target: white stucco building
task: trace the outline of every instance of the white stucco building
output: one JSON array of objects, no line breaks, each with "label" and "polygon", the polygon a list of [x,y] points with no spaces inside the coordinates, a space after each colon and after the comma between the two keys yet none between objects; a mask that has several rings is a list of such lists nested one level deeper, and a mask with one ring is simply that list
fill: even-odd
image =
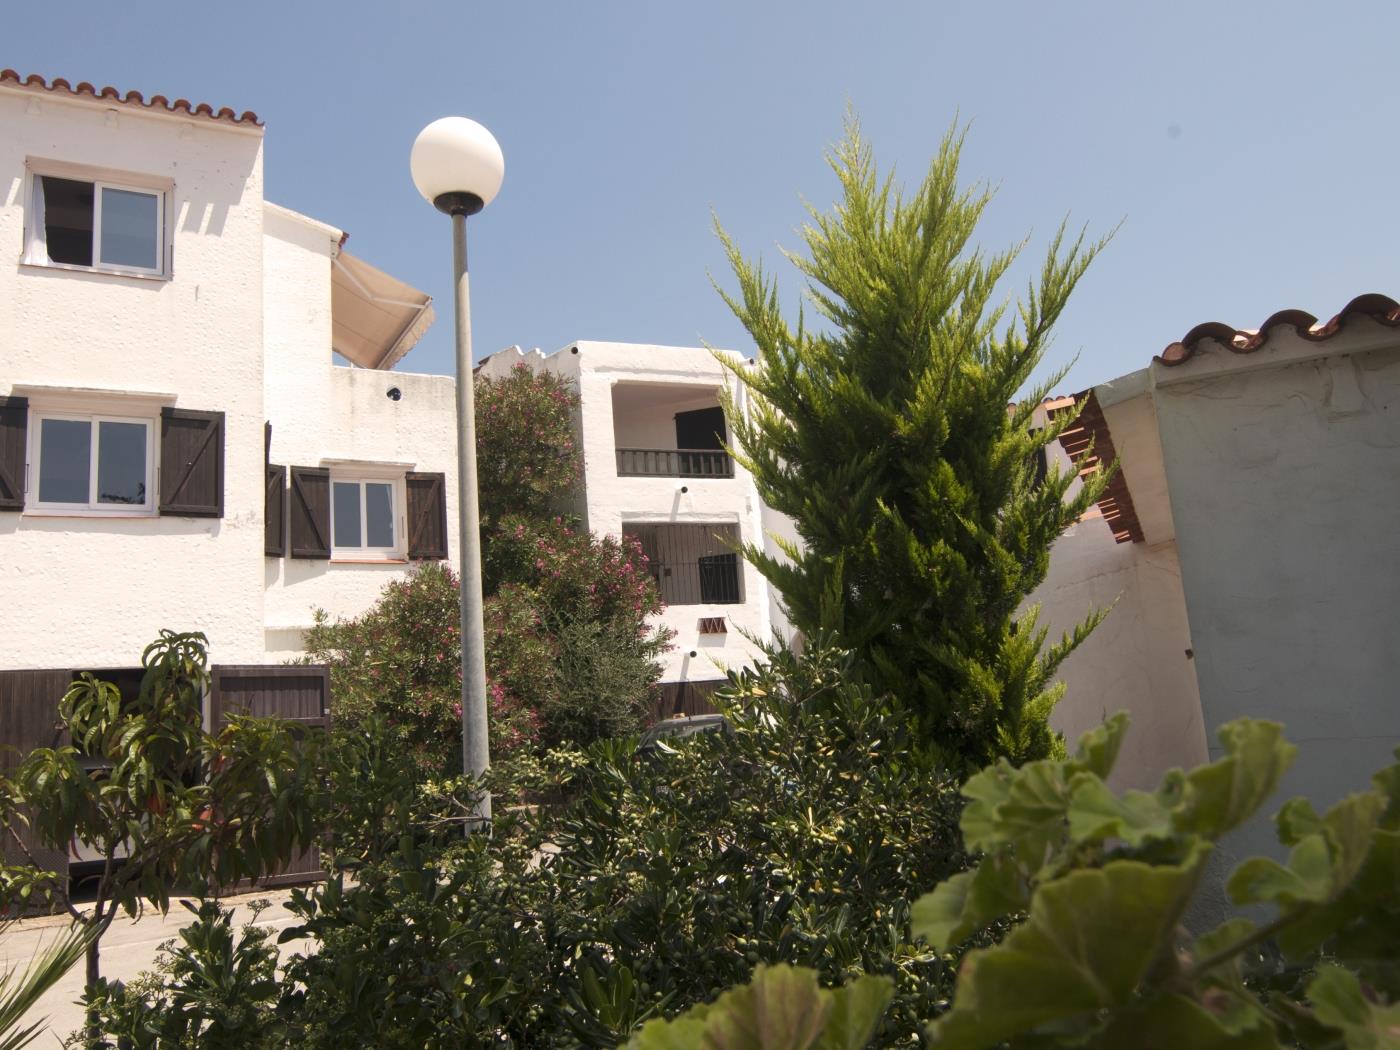
[{"label": "white stucco building", "polygon": [[[1084,521],[1057,544],[1040,598],[1060,626],[1091,600],[1118,602],[1106,622],[1063,667],[1070,694],[1056,716],[1062,728],[1073,733],[1117,709],[1128,707],[1135,721],[1117,776],[1122,785],[1154,785],[1163,769],[1219,756],[1216,727],[1241,715],[1281,721],[1300,754],[1280,789],[1280,799],[1305,793],[1321,810],[1349,792],[1365,789],[1400,744],[1400,649],[1395,597],[1400,591],[1400,534],[1391,524],[1400,514],[1400,303],[1383,295],[1357,297],[1326,324],[1299,310],[1282,311],[1250,331],[1216,323],[1199,325],[1140,370],[1088,390],[1079,432],[1064,439],[1075,450],[1091,435],[1100,456],[1119,458],[1122,472],[1101,506],[1112,527]],[[1278,849],[1272,826],[1263,817],[1222,844],[1222,871],[1238,856]]]},{"label": "white stucco building", "polygon": [[[480,363],[479,374],[499,377],[520,366],[567,376],[579,394],[578,425],[583,456],[583,481],[578,513],[584,525],[598,535],[635,538],[642,546],[666,608],[659,621],[674,632],[673,649],[662,658],[663,714],[701,709],[708,691],[723,679],[726,669],[751,663],[757,651],[748,638],[768,639],[787,625],[766,581],[732,547],[738,543],[771,543],[771,513],[760,503],[751,476],[722,450],[728,440],[720,394],[726,388],[742,401],[743,392],[710,349],[580,341],[549,355],[509,347]],[[740,355],[729,355],[739,368],[748,365]]]},{"label": "white stucco building", "polygon": [[[52,742],[54,701],[79,670],[100,669],[128,685],[144,648],[162,628],[206,633],[215,670],[213,717],[232,704],[315,722],[326,715],[324,672],[279,666],[302,650],[302,632],[319,606],[335,617],[359,614],[417,559],[445,559],[456,546],[455,396],[452,378],[389,371],[433,320],[429,298],[345,252],[343,231],[264,200],[263,127],[255,115],[0,71],[0,589],[0,743],[25,748]],[[337,366],[332,352],[360,367]]]}]

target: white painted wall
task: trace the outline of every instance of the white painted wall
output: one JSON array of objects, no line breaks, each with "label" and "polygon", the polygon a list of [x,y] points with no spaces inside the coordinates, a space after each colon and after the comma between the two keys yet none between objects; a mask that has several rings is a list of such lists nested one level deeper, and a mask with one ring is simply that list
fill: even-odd
[{"label": "white painted wall", "polygon": [[[455,425],[455,381],[450,377],[356,369],[331,364],[331,266],[341,232],[284,209],[269,207],[266,218],[265,254],[266,408],[273,426],[271,461],[285,465],[313,466],[401,476],[405,470],[444,472],[446,478],[449,551],[454,568],[458,548]],[[311,624],[315,608],[324,609],[333,619],[358,615],[374,602],[385,585],[412,569],[406,562],[372,564],[288,558],[265,558],[265,648],[267,660],[289,659],[301,650],[302,630]],[[386,396],[392,386],[402,391],[398,402]]]},{"label": "white painted wall", "polygon": [[[1392,331],[1354,317],[1342,334],[1315,344],[1276,329],[1265,348],[1243,357],[1207,343],[1190,362],[1173,370],[1154,366],[1157,407],[1205,718],[1216,755],[1215,726],[1242,715],[1280,720],[1301,752],[1279,795],[1307,794],[1320,810],[1348,792],[1362,789],[1400,743],[1400,645],[1396,645],[1397,599],[1400,589],[1400,493],[1400,342]],[[1223,846],[1231,857],[1277,848],[1271,825],[1260,819]]]},{"label": "white painted wall", "polygon": [[[456,551],[455,387],[451,378],[336,368],[331,353],[331,268],[341,231],[263,202],[262,131],[0,87],[0,245],[12,246],[11,265],[0,266],[0,393],[29,396],[32,414],[63,396],[102,411],[158,416],[161,405],[226,412],[224,518],[86,518],[0,512],[0,637],[6,638],[0,668],[132,665],[161,627],[206,632],[215,662],[275,662],[300,653],[301,632],[317,606],[336,616],[355,616],[374,601],[384,584],[409,570],[407,563],[370,565],[264,558],[264,421],[273,423],[272,462],[318,467],[335,458],[446,474],[449,550]],[[173,183],[169,213],[173,267],[166,281],[20,264],[27,194],[26,158],[123,172]],[[403,391],[397,403],[384,396],[391,385]]]},{"label": "white painted wall", "polygon": [[[734,479],[637,478],[616,476],[616,448],[621,447],[675,447],[674,412],[715,403],[714,391],[732,382],[709,349],[581,341],[547,356],[511,348],[486,359],[480,373],[498,377],[520,362],[567,376],[576,383],[580,398],[579,423],[584,460],[584,524],[599,535],[621,536],[623,523],[734,523],[745,542],[763,536],[763,514],[750,476],[737,465]],[[672,651],[663,657],[662,682],[701,681],[722,677],[725,669],[752,663],[758,651],[742,637],[744,632],[768,638],[772,623],[768,585],[752,566],[743,563],[744,604],[670,606],[657,621],[676,632]],[[637,390],[642,383],[656,385],[660,407],[650,413],[634,411]],[[725,617],[729,629],[724,636],[699,635],[700,618]],[[626,383],[626,419],[614,419],[614,387]],[[677,387],[694,386],[694,399],[681,397]],[[639,443],[655,438],[657,445]]]},{"label": "white painted wall", "polygon": [[[26,393],[34,410],[43,407],[43,396],[14,387],[31,384],[164,393],[169,397],[140,406],[156,415],[160,404],[226,412],[225,518],[68,518],[0,512],[0,637],[5,638],[0,666],[15,668],[132,664],[161,627],[207,632],[215,660],[252,662],[262,658],[262,430],[264,415],[262,353],[262,137],[260,131],[0,88],[0,245],[9,256],[0,267],[0,394]],[[27,180],[26,157],[117,170],[174,182],[169,220],[174,265],[169,281],[21,265]],[[95,399],[119,404],[117,394]]]}]

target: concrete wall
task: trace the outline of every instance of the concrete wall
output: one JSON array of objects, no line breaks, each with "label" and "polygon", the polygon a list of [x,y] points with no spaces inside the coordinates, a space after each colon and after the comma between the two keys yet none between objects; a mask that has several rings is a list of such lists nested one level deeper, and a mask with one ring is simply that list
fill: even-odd
[{"label": "concrete wall", "polygon": [[[1080,736],[1120,710],[1129,713],[1130,727],[1110,783],[1117,789],[1154,789],[1167,769],[1198,765],[1207,755],[1176,545],[1169,539],[1154,544],[1117,542],[1096,507],[1059,537],[1052,549],[1048,576],[1025,604],[1041,604],[1040,624],[1048,628],[1051,644],[1084,620],[1093,609],[1109,609],[1106,619],[1062,665],[1057,676],[1068,687],[1050,722],[1072,749]],[[1074,468],[1058,442],[1048,449],[1051,465],[1065,472]]]},{"label": "concrete wall", "polygon": [[[455,568],[458,547],[455,424],[455,381],[450,377],[354,369],[331,364],[331,267],[340,232],[282,209],[268,208],[265,243],[266,408],[272,428],[271,462],[287,465],[326,466],[352,473],[402,477],[406,470],[443,472],[446,476],[448,547]],[[312,622],[313,609],[322,608],[334,618],[355,616],[372,604],[388,581],[401,578],[412,567],[405,561],[372,563],[266,557],[264,566],[266,658],[287,659],[300,651],[302,630]],[[402,391],[397,402],[386,395],[392,386]]]},{"label": "concrete wall", "polygon": [[[0,618],[1,666],[16,668],[131,664],[161,628],[206,631],[218,661],[255,661],[262,657],[263,372],[262,367],[262,137],[258,131],[0,89],[0,242],[8,252],[0,269],[0,394],[24,393],[35,411],[66,391],[35,388],[98,388],[84,398],[97,409],[157,415],[161,405],[226,412],[225,516],[221,519],[164,517],[92,518],[0,513],[0,589],[6,597]],[[174,263],[169,279],[148,279],[21,264],[28,185],[26,158],[127,172],[172,183],[167,218]],[[160,396],[134,399],[133,390]]]},{"label": "concrete wall", "polygon": [[[1265,349],[1242,359],[1221,349],[1158,376],[1157,406],[1204,712],[1215,756],[1214,727],[1241,715],[1281,720],[1301,754],[1280,795],[1307,794],[1320,809],[1346,793],[1363,788],[1400,742],[1400,705],[1395,701],[1400,669],[1396,606],[1400,583],[1400,485],[1396,484],[1400,437],[1400,352],[1393,334],[1357,320],[1357,340],[1344,335],[1316,345],[1276,331]],[[1225,845],[1235,855],[1262,851],[1275,843],[1272,827],[1259,821]],[[1344,356],[1345,343],[1379,348]]]}]

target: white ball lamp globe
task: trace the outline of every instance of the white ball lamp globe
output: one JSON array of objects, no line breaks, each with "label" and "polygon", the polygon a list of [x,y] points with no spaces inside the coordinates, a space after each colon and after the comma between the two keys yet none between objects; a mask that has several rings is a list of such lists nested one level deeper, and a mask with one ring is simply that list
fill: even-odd
[{"label": "white ball lamp globe", "polygon": [[424,198],[446,213],[468,215],[478,212],[493,200],[499,191],[504,176],[504,159],[500,146],[490,131],[476,121],[461,116],[451,116],[438,119],[427,125],[417,136],[411,151],[410,166],[415,185]]}]

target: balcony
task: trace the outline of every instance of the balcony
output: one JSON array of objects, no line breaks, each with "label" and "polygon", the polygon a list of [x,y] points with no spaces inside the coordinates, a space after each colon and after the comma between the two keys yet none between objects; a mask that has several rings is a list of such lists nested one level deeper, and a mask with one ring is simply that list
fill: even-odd
[{"label": "balcony", "polygon": [[733,461],[726,452],[706,449],[668,449],[618,448],[616,452],[618,477],[727,478],[734,477]]},{"label": "balcony", "polygon": [[612,389],[613,431],[618,477],[715,478],[734,478],[734,463],[725,451],[727,430],[718,387],[698,384],[619,382]]}]

